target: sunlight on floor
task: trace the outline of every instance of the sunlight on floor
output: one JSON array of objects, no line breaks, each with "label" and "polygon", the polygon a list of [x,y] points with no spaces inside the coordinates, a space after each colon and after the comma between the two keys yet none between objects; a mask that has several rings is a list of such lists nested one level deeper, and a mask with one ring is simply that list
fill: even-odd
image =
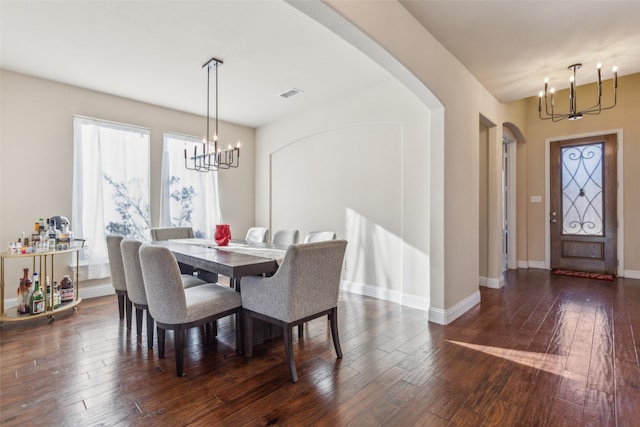
[{"label": "sunlight on floor", "polygon": [[448,342],[461,346],[523,365],[548,372],[554,374],[562,376],[571,376],[571,373],[563,369],[568,356],[511,349],[467,343],[456,341],[448,340]]}]

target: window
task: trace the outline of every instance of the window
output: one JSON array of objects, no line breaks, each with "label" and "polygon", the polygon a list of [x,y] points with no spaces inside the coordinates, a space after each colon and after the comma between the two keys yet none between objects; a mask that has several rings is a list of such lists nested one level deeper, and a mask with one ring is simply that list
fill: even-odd
[{"label": "window", "polygon": [[164,133],[162,178],[161,213],[160,225],[165,227],[172,226],[189,226],[193,228],[195,237],[206,238],[212,238],[213,231],[220,218],[220,210],[218,197],[217,172],[211,172],[207,173],[187,170],[184,163],[185,156],[184,151],[186,147],[196,143],[202,143],[200,138],[172,133]]},{"label": "window", "polygon": [[150,217],[149,164],[149,130],[144,128],[81,117],[74,117],[74,164],[72,206],[73,227],[76,236],[86,239],[85,249],[81,255],[81,264],[87,267],[87,280],[110,276],[105,235],[111,233],[118,234],[143,240],[149,240]]}]

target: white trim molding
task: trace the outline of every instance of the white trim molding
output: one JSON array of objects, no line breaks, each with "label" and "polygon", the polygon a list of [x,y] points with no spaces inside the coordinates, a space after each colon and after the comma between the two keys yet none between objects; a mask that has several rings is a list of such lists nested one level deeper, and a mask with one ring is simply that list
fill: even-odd
[{"label": "white trim molding", "polygon": [[530,260],[526,263],[528,263],[528,268],[541,269],[549,269],[549,268],[545,261],[536,261]]},{"label": "white trim molding", "polygon": [[429,310],[429,321],[443,325],[447,325],[468,311],[480,302],[480,291],[476,291],[450,308],[446,310],[431,307]]},{"label": "white trim molding", "polygon": [[518,260],[518,268],[528,268],[529,266],[528,261],[524,260]]},{"label": "white trim molding", "polygon": [[481,286],[493,289],[499,289],[504,286],[504,277],[499,277],[491,278],[480,276],[479,281],[479,286]]},{"label": "white trim molding", "polygon": [[636,270],[624,270],[624,276],[622,277],[633,279],[640,279],[640,271]]},{"label": "white trim molding", "polygon": [[344,291],[356,294],[363,295],[396,303],[408,307],[424,311],[429,311],[429,300],[426,298],[408,294],[405,294],[399,291],[386,289],[376,286],[350,281],[342,280],[340,288]]},{"label": "white trim molding", "polygon": [[79,290],[79,294],[80,298],[84,299],[88,299],[93,298],[115,294],[115,290],[111,284],[104,284],[88,287],[84,287],[80,286]]}]

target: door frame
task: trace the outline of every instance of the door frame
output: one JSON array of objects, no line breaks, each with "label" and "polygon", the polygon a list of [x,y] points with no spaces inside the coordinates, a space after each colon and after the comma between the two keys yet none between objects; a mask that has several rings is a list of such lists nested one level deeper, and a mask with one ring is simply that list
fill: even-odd
[{"label": "door frame", "polygon": [[507,225],[507,247],[509,248],[507,252],[507,269],[518,269],[517,254],[517,166],[517,146],[518,142],[517,139],[507,144],[507,159],[508,163],[507,190],[508,195],[507,206],[507,216],[508,220]]},{"label": "door frame", "polygon": [[618,184],[617,189],[617,218],[618,222],[617,237],[617,253],[618,259],[617,276],[624,277],[624,204],[623,191],[624,187],[623,176],[623,129],[612,129],[614,130],[603,131],[559,137],[545,138],[545,211],[544,215],[545,229],[545,268],[550,270],[551,246],[549,217],[550,197],[550,146],[552,142],[569,140],[604,135],[615,134],[617,138],[617,180]]}]

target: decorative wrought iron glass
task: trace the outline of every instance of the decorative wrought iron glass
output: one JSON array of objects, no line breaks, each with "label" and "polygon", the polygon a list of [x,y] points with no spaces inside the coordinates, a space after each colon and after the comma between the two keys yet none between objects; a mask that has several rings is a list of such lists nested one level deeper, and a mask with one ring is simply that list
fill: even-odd
[{"label": "decorative wrought iron glass", "polygon": [[561,148],[562,174],[562,195],[563,235],[588,235],[603,236],[603,143],[591,144],[566,147]]}]

